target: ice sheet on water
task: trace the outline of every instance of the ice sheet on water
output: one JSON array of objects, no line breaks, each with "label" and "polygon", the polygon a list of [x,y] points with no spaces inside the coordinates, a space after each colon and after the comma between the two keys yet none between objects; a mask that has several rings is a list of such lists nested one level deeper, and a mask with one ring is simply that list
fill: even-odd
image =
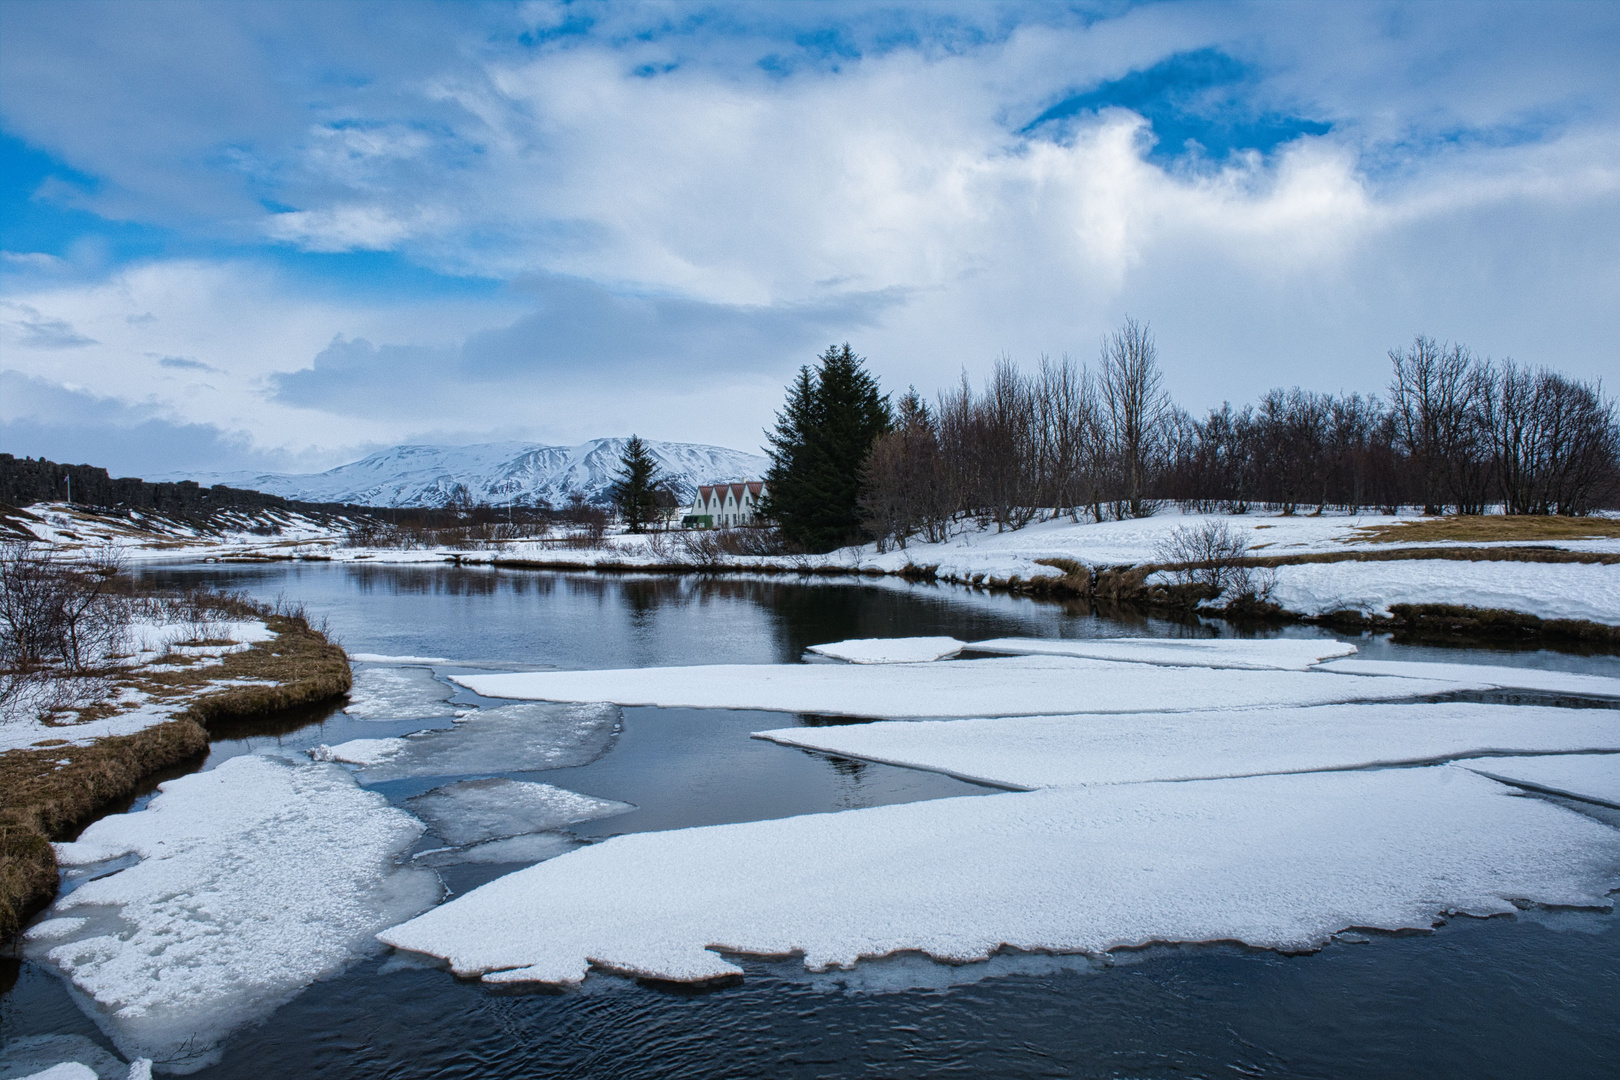
[{"label": "ice sheet on water", "polygon": [[[216,769],[167,781],[143,811],[105,817],[85,830],[78,842],[56,845],[61,863],[83,865],[134,852],[142,861],[127,869],[87,882],[58,900],[39,933],[25,937],[26,955],[63,973],[83,995],[79,1000],[123,1053],[153,1057],[171,1071],[190,1071],[209,1063],[219,1042],[233,1029],[267,1014],[313,980],[335,972],[366,950],[375,931],[431,905],[440,891],[431,872],[396,868],[393,860],[423,832],[420,822],[358,786],[350,772],[331,764],[302,764],[256,754],[226,760]],[[58,923],[63,918],[85,920],[71,929]]]},{"label": "ice sheet on water", "polygon": [[383,721],[412,719],[443,715],[448,711],[443,703],[450,697],[453,688],[435,679],[429,668],[412,666],[368,666],[356,670],[349,703],[345,708],[345,713],[357,719]]},{"label": "ice sheet on water", "polygon": [[470,863],[479,864],[534,863],[555,857],[582,845],[583,841],[567,834],[552,832],[540,832],[492,840],[468,847],[440,849],[420,854],[413,860],[417,866],[439,867]]},{"label": "ice sheet on water", "polygon": [[[1308,671],[1254,671],[1196,667],[1166,667],[1061,656],[1022,656],[925,664],[836,665],[832,664],[729,665],[453,676],[454,680],[482,695],[494,697],[675,707],[740,709],[895,718],[991,716],[1198,710],[1414,698],[1490,684],[1479,682],[1382,678]],[[1457,680],[1469,678],[1459,665]]]},{"label": "ice sheet on water", "polygon": [[1203,666],[1220,668],[1304,670],[1325,659],[1354,654],[1357,646],[1327,639],[1182,639],[1144,638],[1062,639],[1001,638],[971,643],[968,647],[972,651],[1013,655],[1060,655],[1171,666]]},{"label": "ice sheet on water", "polygon": [[1473,771],[1491,778],[1541,791],[1568,796],[1620,808],[1620,754],[1610,753],[1486,759],[1468,764]]},{"label": "ice sheet on water", "polygon": [[884,722],[844,726],[787,728],[757,733],[757,737],[840,756],[933,770],[968,779],[1021,788],[1210,778],[1440,761],[1479,755],[1620,750],[1620,712],[1464,703],[1335,705],[1296,709]]},{"label": "ice sheet on water", "polygon": [[607,704],[568,705],[536,703],[477,710],[459,721],[454,728],[429,730],[401,739],[352,741],[323,749],[329,759],[362,765],[362,779],[369,783],[415,776],[462,776],[565,768],[589,764],[608,750],[623,717],[618,707]]},{"label": "ice sheet on water", "polygon": [[308,752],[313,760],[325,762],[339,762],[364,766],[375,766],[395,756],[408,745],[404,738],[391,737],[387,738],[365,738],[350,740],[335,747],[321,744]]},{"label": "ice sheet on water", "polygon": [[1322,665],[1320,670],[1350,674],[1421,679],[1453,679],[1485,683],[1494,688],[1531,690],[1578,695],[1620,697],[1620,677],[1614,677],[1518,667],[1427,662],[1364,660],[1336,660]]},{"label": "ice sheet on water", "polygon": [[625,803],[594,798],[548,784],[500,778],[461,781],[440,787],[408,800],[408,807],[428,824],[433,832],[453,845],[462,846],[524,834],[556,830],[577,823],[627,812],[635,807]]},{"label": "ice sheet on water", "polygon": [[954,638],[936,636],[932,637],[915,637],[855,639],[813,646],[808,651],[831,658],[859,664],[914,663],[935,661],[951,655],[961,650],[965,643]]},{"label": "ice sheet on water", "polygon": [[40,1035],[8,1038],[0,1049],[0,1080],[19,1080],[37,1075],[63,1063],[72,1063],[87,1071],[77,1074],[105,1080],[124,1080],[130,1069],[123,1062],[92,1040],[82,1035]]},{"label": "ice sheet on water", "polygon": [[1313,949],[1346,927],[1428,928],[1447,912],[1508,913],[1518,901],[1605,908],[1620,877],[1620,832],[1542,800],[1514,797],[1507,788],[1453,765],[1189,782],[1080,787],[949,799],[748,823],[622,835],[506,876],[378,936],[390,945],[445,958],[456,972],[498,982],[578,983],[593,963],[608,970],[672,980],[708,980],[740,971],[713,949],[776,956],[802,951],[807,968],[822,970],[908,949],[954,963],[983,959],[1005,945],[1023,950],[1094,953],[1152,942],[1236,941],[1285,950]]},{"label": "ice sheet on water", "polygon": [[352,662],[380,664],[409,665],[452,664],[456,662],[447,658],[407,655],[397,655],[366,653],[352,653],[348,655]]},{"label": "ice sheet on water", "polygon": [[98,1073],[93,1069],[77,1061],[56,1064],[40,1071],[27,1074],[21,1080],[98,1080]]}]

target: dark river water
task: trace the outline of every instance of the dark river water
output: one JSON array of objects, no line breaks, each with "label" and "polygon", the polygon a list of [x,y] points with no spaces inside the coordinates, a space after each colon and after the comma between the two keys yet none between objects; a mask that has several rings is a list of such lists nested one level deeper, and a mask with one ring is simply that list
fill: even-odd
[{"label": "dark river water", "polygon": [[[579,991],[498,993],[402,957],[375,957],[313,986],[257,1026],[235,1033],[202,1077],[1140,1077],[1620,1077],[1620,917],[1586,912],[1527,911],[1511,918],[1456,919],[1431,934],[1382,936],[1297,957],[1225,946],[1157,947],[1098,960],[1012,955],[956,968],[905,955],[819,976],[792,962],[735,958],[748,972],[740,983],[699,993],[593,975]],[[212,585],[305,604],[353,653],[441,657],[472,666],[589,668],[800,661],[807,646],[846,638],[907,635],[1174,636],[1233,630],[1099,616],[1077,608],[945,587],[894,582],[614,577],[423,567],[274,564],[146,569],[143,576],[169,586]],[[824,757],[747,738],[761,728],[832,720],[764,713],[629,708],[611,750],[587,766],[513,775],[635,805],[636,811],[575,827],[582,838],[983,793],[988,790],[935,774]],[[296,749],[443,726],[477,698],[461,690],[417,719],[367,722],[325,710],[217,743],[205,767],[270,743]],[[27,963],[0,959],[0,1038],[75,1033],[109,1045],[55,975]],[[1369,657],[1543,666],[1620,675],[1615,658],[1397,645],[1372,637],[1353,639]],[[465,865],[440,870],[448,892],[460,894],[516,867]],[[443,782],[443,778],[374,785],[396,803]]]}]

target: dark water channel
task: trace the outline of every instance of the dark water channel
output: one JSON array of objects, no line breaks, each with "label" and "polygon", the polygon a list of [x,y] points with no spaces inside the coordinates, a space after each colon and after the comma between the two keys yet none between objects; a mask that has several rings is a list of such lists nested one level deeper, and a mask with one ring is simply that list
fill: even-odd
[{"label": "dark water channel", "polygon": [[[706,992],[678,992],[595,975],[577,992],[500,994],[402,957],[370,959],[310,988],[258,1026],[236,1033],[201,1077],[1230,1077],[1620,1077],[1620,916],[1532,910],[1511,918],[1457,919],[1430,935],[1382,936],[1297,958],[1224,946],[1150,948],[1107,961],[1014,955],[958,969],[902,956],[827,975],[808,975],[799,963],[736,958],[748,973],[740,984]],[[1144,620],[1129,622],[1032,600],[897,582],[647,578],[505,572],[452,568],[277,564],[146,569],[145,576],[168,586],[204,584],[303,602],[353,653],[447,658],[440,675],[462,666],[587,668],[799,661],[806,646],[844,638],[907,635],[1171,636],[1232,631]],[[747,738],[751,730],[828,720],[757,712],[627,709],[611,750],[586,766],[512,775],[636,805],[636,811],[575,827],[581,839],[987,792],[933,773],[833,759]],[[38,1034],[82,1034],[108,1045],[53,974],[9,959],[0,963],[0,1040]],[[295,728],[216,742],[208,764],[270,744],[294,750],[451,724],[453,711],[483,702],[459,690],[428,720],[369,721],[317,712]],[[1616,675],[1615,658],[1414,647],[1358,638],[1364,657],[1530,665]],[[517,867],[466,864],[439,871],[456,894]],[[444,781],[435,777],[374,785],[396,803]]]}]

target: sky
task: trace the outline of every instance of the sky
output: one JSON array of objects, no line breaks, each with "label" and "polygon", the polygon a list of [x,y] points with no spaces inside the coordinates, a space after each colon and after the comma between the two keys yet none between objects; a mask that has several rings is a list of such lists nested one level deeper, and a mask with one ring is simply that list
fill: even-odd
[{"label": "sky", "polygon": [[757,450],[794,372],[831,344],[848,341],[890,392],[981,379],[1001,355],[1030,366],[1046,355],[1094,363],[1102,337],[1129,315],[1152,326],[1168,390],[1189,411],[1251,400],[1275,385],[1376,393],[1388,383],[1388,353],[1420,333],[1585,378],[1620,379],[1620,3],[499,3],[44,3],[0,2],[0,450],[146,475],[327,468],[399,442],[579,441],[628,434]]}]

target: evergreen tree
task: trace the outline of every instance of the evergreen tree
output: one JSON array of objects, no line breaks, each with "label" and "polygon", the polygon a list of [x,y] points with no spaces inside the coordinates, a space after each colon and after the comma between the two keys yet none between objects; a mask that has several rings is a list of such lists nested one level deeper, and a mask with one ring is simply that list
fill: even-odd
[{"label": "evergreen tree", "polygon": [[815,370],[804,366],[788,389],[787,401],[778,416],[776,430],[768,434],[772,464],[767,476],[767,494],[761,513],[775,520],[786,539],[811,551],[826,551],[861,539],[863,468],[876,440],[891,427],[890,407],[875,378],[864,369],[863,362],[847,344],[827,348]]},{"label": "evergreen tree", "polygon": [[611,495],[614,504],[632,534],[645,532],[647,525],[657,518],[661,492],[664,482],[645,442],[636,435],[632,435],[625,446]]}]

